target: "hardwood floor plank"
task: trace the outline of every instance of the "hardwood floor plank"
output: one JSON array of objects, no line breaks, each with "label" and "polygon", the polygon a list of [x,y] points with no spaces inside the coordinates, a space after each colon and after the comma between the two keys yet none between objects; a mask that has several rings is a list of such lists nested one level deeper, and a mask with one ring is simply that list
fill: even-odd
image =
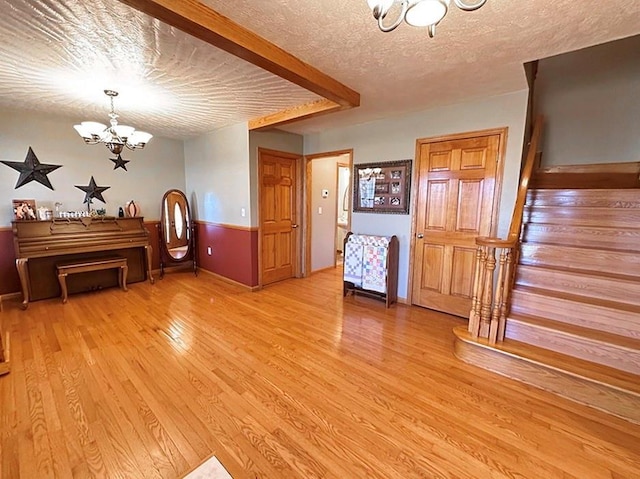
[{"label": "hardwood floor plank", "polygon": [[73,466],[76,471],[80,474],[87,474],[95,476],[105,476],[104,463],[99,449],[96,443],[91,423],[85,412],[85,407],[92,411],[91,416],[95,421],[95,410],[91,400],[83,393],[79,393],[75,385],[79,383],[78,377],[80,372],[72,363],[68,362],[60,365],[60,373],[66,399],[66,406],[68,407],[72,422],[82,450],[84,461]]},{"label": "hardwood floor plank", "polygon": [[[18,453],[18,465],[21,477],[38,477],[37,466],[35,457],[33,435],[31,429],[31,418],[29,412],[29,400],[27,391],[26,374],[22,374],[15,383],[16,405],[19,405],[18,412],[18,422],[16,426]],[[28,369],[28,365],[21,368],[23,372]]]},{"label": "hardwood floor plank", "polygon": [[0,478],[71,477],[178,478],[214,453],[235,479],[250,478],[500,478],[626,478],[640,476],[640,426],[463,363],[453,357],[453,327],[464,323],[461,319],[401,304],[387,310],[381,302],[361,297],[344,298],[338,269],[319,273],[310,278],[279,283],[253,293],[210,276],[176,272],[153,284],[135,283],[125,295],[118,289],[73,295],[65,306],[57,300],[35,302],[22,312],[17,301],[5,301],[0,327],[11,332],[12,373],[0,378]]},{"label": "hardwood floor plank", "polygon": [[181,463],[185,460],[179,453],[175,445],[153,411],[151,406],[146,402],[150,396],[145,392],[138,389],[139,384],[134,385],[132,381],[127,381],[123,385],[126,392],[136,405],[138,413],[141,417],[145,427],[154,439],[158,447],[152,451],[152,456],[156,465],[162,476],[171,475],[171,470],[175,474],[181,469],[176,467],[175,462]]},{"label": "hardwood floor plank", "polygon": [[150,450],[155,450],[157,447],[150,433],[146,430],[134,404],[124,389],[120,380],[112,374],[113,370],[99,352],[96,356],[96,364],[91,367],[103,397],[104,407],[100,409],[101,413],[100,417],[108,432],[119,444],[127,458],[126,467],[130,467],[127,463],[132,460],[137,464],[138,476],[155,479],[162,477],[151,456]]}]

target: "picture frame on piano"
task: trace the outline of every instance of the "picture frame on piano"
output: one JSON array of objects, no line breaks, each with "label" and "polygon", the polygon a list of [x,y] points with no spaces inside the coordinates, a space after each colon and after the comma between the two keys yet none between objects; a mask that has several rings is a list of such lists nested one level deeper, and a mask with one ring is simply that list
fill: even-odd
[{"label": "picture frame on piano", "polygon": [[12,202],[13,213],[15,221],[30,221],[37,220],[37,216],[36,201],[33,199],[13,199]]}]

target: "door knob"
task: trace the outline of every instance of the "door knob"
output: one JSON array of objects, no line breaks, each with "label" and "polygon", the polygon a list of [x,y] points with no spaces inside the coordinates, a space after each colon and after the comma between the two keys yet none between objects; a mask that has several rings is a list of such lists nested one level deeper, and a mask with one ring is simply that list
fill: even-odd
[{"label": "door knob", "polygon": [[298,224],[292,224],[292,228],[298,228]]},{"label": "door knob", "polygon": [[424,234],[420,233],[418,233],[417,236],[418,239],[420,239],[424,238]]}]

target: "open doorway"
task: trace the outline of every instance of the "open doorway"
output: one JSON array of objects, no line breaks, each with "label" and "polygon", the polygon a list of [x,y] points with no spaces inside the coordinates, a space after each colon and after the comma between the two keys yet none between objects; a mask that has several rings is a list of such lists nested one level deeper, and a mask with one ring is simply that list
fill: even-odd
[{"label": "open doorway", "polygon": [[350,173],[352,166],[352,150],[343,150],[313,155],[306,157],[306,184],[305,188],[306,208],[306,218],[305,225],[306,239],[305,272],[311,273],[331,268],[335,268],[337,264],[341,264],[342,254],[342,241],[350,227]]}]

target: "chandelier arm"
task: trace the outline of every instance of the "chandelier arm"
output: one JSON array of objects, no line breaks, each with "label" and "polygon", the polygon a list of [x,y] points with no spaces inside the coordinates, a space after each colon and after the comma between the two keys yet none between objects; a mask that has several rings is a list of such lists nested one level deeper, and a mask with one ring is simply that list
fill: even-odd
[{"label": "chandelier arm", "polygon": [[387,12],[382,15],[378,12],[377,17],[375,11],[373,15],[377,18],[378,22],[379,29],[383,32],[390,32],[394,30],[398,27],[405,17],[409,4],[409,0],[402,0],[401,5],[402,3],[402,10],[399,15],[396,21],[395,21],[390,25],[386,25],[388,26],[383,25],[383,21],[386,16]]},{"label": "chandelier arm", "polygon": [[459,8],[465,11],[472,11],[476,10],[480,8],[485,4],[487,0],[481,0],[477,2],[470,4],[469,3],[464,1],[465,0],[454,0],[455,5]]}]

